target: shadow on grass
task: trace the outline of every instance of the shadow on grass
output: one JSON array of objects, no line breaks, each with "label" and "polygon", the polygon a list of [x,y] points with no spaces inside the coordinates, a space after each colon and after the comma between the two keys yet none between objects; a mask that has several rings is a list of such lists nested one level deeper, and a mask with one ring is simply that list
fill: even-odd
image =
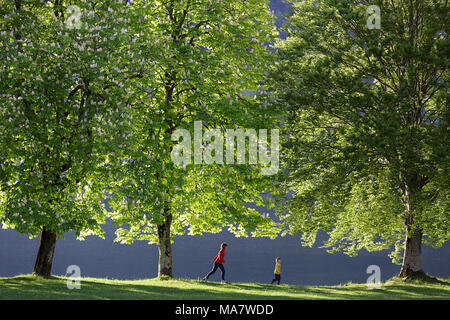
[{"label": "shadow on grass", "polygon": [[124,300],[208,300],[212,299],[223,300],[246,300],[251,299],[258,300],[271,299],[378,299],[449,299],[448,281],[445,286],[426,286],[416,285],[386,284],[380,289],[369,290],[365,285],[333,286],[305,286],[277,285],[250,283],[236,283],[224,284],[216,282],[207,282],[183,279],[172,279],[161,281],[156,279],[136,281],[116,281],[112,280],[81,278],[81,289],[68,290],[67,285],[67,278],[61,277],[42,278],[31,276],[19,276],[11,278],[0,278],[0,299],[48,299],[53,300],[90,299],[101,300],[105,299]]},{"label": "shadow on grass", "polygon": [[[183,285],[178,283],[176,286],[169,280],[152,284],[153,280],[146,280],[141,283],[132,284],[128,282],[126,283],[104,283],[87,279],[81,279],[81,289],[76,289],[68,290],[66,283],[67,279],[54,277],[52,279],[48,279],[33,277],[16,277],[7,279],[0,279],[0,299],[49,299],[53,300],[80,299],[91,299],[100,300],[104,299],[131,300],[152,299],[156,300],[197,299],[205,300],[214,299],[265,299],[264,293],[256,293],[234,292],[233,288],[224,284],[216,283],[199,284],[194,281],[188,281]],[[289,298],[282,294],[270,297],[274,299],[282,299]]]},{"label": "shadow on grass", "polygon": [[364,285],[336,286],[312,286],[298,287],[282,285],[277,288],[279,286],[244,284],[237,284],[234,286],[246,289],[253,289],[264,290],[268,293],[281,290],[285,293],[294,295],[301,290],[303,296],[308,299],[351,299],[362,300],[398,299],[402,300],[417,299],[450,299],[450,291],[442,288],[420,286],[398,285],[384,285],[379,289],[369,289]]}]

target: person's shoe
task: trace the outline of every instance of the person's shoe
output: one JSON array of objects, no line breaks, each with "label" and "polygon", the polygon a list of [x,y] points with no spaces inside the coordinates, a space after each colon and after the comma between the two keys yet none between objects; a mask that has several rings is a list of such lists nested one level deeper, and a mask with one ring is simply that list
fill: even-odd
[{"label": "person's shoe", "polygon": [[221,283],[229,284],[230,283],[224,280],[222,280]]},{"label": "person's shoe", "polygon": [[201,279],[203,280],[202,281],[208,282],[207,281],[209,280],[205,277]]}]

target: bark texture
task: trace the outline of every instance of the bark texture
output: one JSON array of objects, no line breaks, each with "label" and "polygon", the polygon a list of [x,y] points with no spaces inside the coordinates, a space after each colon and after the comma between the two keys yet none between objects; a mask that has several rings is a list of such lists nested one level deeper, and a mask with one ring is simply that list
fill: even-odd
[{"label": "bark texture", "polygon": [[401,270],[398,277],[411,279],[414,278],[422,278],[425,274],[422,268],[421,250],[422,248],[422,232],[419,230],[411,231],[409,226],[407,226],[407,234],[405,242],[403,261]]},{"label": "bark texture", "polygon": [[163,224],[157,226],[158,238],[159,257],[158,268],[158,277],[165,276],[172,277],[173,264],[172,259],[171,236],[170,230],[171,228],[172,217],[169,213],[165,216],[165,220]]},{"label": "bark texture", "polygon": [[57,235],[48,230],[46,227],[43,227],[43,230],[41,234],[38,252],[33,270],[33,274],[40,276],[49,277],[51,274],[52,265]]},{"label": "bark texture", "polygon": [[406,217],[405,221],[406,235],[403,259],[402,267],[398,276],[405,279],[423,278],[425,274],[422,268],[422,237],[423,235],[422,230],[414,226],[415,222],[414,209],[413,211],[414,203],[414,197],[421,185],[417,181],[417,179],[413,179],[410,183],[406,184],[404,191],[404,199]]}]

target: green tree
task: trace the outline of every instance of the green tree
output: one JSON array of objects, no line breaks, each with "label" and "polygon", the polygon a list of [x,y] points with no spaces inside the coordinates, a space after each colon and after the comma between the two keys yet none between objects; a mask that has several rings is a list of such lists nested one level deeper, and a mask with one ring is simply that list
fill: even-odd
[{"label": "green tree", "polygon": [[[115,159],[120,159],[121,146],[128,138],[128,124],[126,114],[127,85],[137,73],[133,70],[140,64],[127,54],[132,44],[127,28],[138,24],[127,16],[126,4],[119,1],[110,0],[90,1],[46,1],[26,0],[0,1],[0,220],[4,228],[11,228],[32,238],[42,234],[34,270],[35,275],[50,276],[56,240],[72,229],[79,238],[91,234],[103,235],[100,225],[106,220],[100,198],[103,192],[102,183]],[[69,5],[79,5],[70,9]]]},{"label": "green tree", "polygon": [[[381,17],[371,16],[367,1],[305,0],[294,4],[287,26],[288,38],[278,44],[279,52],[278,60],[271,72],[270,82],[285,115],[284,134],[288,137],[281,146],[282,180],[281,195],[290,192],[290,197],[282,198],[280,209],[285,210],[284,221],[290,232],[301,233],[305,244],[313,245],[318,230],[327,230],[329,238],[324,245],[332,251],[344,250],[348,255],[355,255],[361,249],[372,251],[395,247],[391,255],[395,262],[403,261],[399,276],[409,278],[424,276],[421,260],[422,241],[437,248],[450,238],[449,203],[449,159],[448,56],[449,48],[448,1],[431,0],[417,1],[370,1],[370,5],[379,6]],[[380,29],[371,28],[380,17]]]},{"label": "green tree", "polygon": [[[274,236],[273,221],[245,205],[250,201],[258,205],[268,205],[271,199],[260,194],[271,188],[270,178],[261,174],[261,170],[267,166],[264,161],[253,164],[229,165],[220,161],[223,157],[219,134],[226,129],[269,129],[273,127],[273,116],[267,108],[263,98],[252,98],[245,89],[260,94],[259,84],[271,58],[267,43],[273,42],[276,32],[267,0],[242,1],[238,0],[225,1],[209,0],[197,1],[187,0],[182,1],[135,1],[131,4],[142,18],[141,25],[146,31],[136,35],[136,43],[142,47],[142,56],[145,61],[142,78],[137,79],[133,96],[133,135],[126,149],[127,159],[113,170],[115,184],[111,184],[109,202],[113,211],[111,215],[116,224],[122,226],[117,232],[116,242],[131,243],[136,240],[146,240],[159,246],[159,260],[158,275],[172,276],[173,268],[171,242],[174,235],[187,233],[191,235],[206,232],[220,232],[225,226],[237,235]],[[210,133],[207,143],[201,142],[199,154],[201,159],[206,155],[217,162],[199,164],[193,161],[181,163],[172,162],[172,157],[179,143],[196,150],[193,128],[196,121],[206,128],[218,130]],[[191,139],[180,141],[177,131],[189,134]]]}]

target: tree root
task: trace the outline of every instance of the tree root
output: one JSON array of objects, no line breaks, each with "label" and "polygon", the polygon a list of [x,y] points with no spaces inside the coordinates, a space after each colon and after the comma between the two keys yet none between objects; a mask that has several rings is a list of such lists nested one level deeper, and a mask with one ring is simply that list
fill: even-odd
[{"label": "tree root", "polygon": [[403,283],[411,282],[416,281],[426,283],[439,283],[443,284],[445,283],[436,278],[426,274],[423,270],[418,271],[414,271],[408,268],[409,269],[401,269],[400,273],[396,276],[401,279]]}]

